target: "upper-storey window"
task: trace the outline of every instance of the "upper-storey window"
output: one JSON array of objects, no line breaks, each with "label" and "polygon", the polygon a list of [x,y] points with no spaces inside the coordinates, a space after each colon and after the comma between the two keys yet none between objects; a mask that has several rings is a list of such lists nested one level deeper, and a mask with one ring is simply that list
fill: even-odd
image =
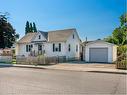
[{"label": "upper-storey window", "polygon": [[39,35],[39,39],[41,39],[41,35]]}]

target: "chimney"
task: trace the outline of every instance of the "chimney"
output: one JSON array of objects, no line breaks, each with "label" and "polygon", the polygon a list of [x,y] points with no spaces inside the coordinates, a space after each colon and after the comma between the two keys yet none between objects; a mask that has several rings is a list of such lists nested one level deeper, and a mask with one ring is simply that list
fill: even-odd
[{"label": "chimney", "polygon": [[86,38],[86,43],[87,41],[87,36]]}]

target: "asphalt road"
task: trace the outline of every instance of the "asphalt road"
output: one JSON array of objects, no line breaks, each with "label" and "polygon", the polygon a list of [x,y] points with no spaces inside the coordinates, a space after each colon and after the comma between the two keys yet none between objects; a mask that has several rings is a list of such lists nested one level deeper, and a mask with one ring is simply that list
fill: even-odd
[{"label": "asphalt road", "polygon": [[81,95],[90,94],[96,95],[101,94],[119,94],[126,94],[126,86],[125,88],[126,81],[125,79],[126,75],[120,74],[103,73],[89,72],[82,72],[66,71],[54,70],[38,69],[26,68],[8,67],[0,67],[0,95],[50,95],[64,95],[78,95],[83,94]]}]

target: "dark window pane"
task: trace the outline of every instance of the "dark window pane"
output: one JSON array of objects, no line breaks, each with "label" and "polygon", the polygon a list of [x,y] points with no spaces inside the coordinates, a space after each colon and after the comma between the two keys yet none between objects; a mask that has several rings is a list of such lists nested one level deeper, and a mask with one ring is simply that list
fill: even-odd
[{"label": "dark window pane", "polygon": [[28,52],[28,45],[26,45],[26,52]]},{"label": "dark window pane", "polygon": [[41,39],[41,35],[39,35],[39,39]]},{"label": "dark window pane", "polygon": [[71,47],[69,43],[68,48],[69,53],[71,49],[70,50]]},{"label": "dark window pane", "polygon": [[59,52],[61,52],[61,43],[59,43]]},{"label": "dark window pane", "polygon": [[73,40],[74,38],[74,33],[73,35]]},{"label": "dark window pane", "polygon": [[78,45],[76,45],[76,52],[78,52]]},{"label": "dark window pane", "polygon": [[28,51],[31,51],[31,45],[29,45],[29,47]]},{"label": "dark window pane", "polygon": [[55,44],[53,42],[53,53],[55,50]]},{"label": "dark window pane", "polygon": [[55,48],[55,51],[58,51],[58,48]]}]

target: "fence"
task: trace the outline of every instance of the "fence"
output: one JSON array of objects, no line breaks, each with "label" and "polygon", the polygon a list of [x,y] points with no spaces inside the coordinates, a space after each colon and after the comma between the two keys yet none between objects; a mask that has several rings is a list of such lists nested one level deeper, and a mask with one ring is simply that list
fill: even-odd
[{"label": "fence", "polygon": [[66,62],[73,61],[79,61],[81,59],[78,57],[73,57],[71,58],[66,58]]},{"label": "fence", "polygon": [[125,60],[121,61],[116,63],[118,64],[116,65],[117,67],[117,69],[126,69],[127,71],[127,61]]},{"label": "fence", "polygon": [[27,57],[23,56],[19,56],[13,57],[15,56],[11,57],[13,56],[0,56],[0,62],[5,63],[11,63],[11,62],[15,64],[16,63],[17,64],[32,65],[32,64],[36,65],[47,64],[54,64],[67,62],[72,61],[79,60],[79,58],[74,58],[76,57],[72,58],[66,58],[66,56],[57,56],[51,57],[37,56],[38,57],[32,56]]},{"label": "fence", "polygon": [[21,57],[16,57],[16,63],[19,64],[24,64],[28,65],[32,64],[36,65],[47,64],[54,64],[61,63],[66,61],[66,57],[62,56],[56,57],[46,57],[42,56],[34,57],[33,56],[27,57],[28,58],[21,56],[23,57],[19,56]]},{"label": "fence", "polygon": [[125,53],[123,54],[122,54],[119,56],[118,57],[116,63],[116,68],[119,69],[127,69],[127,54]]},{"label": "fence", "polygon": [[12,61],[12,56],[0,56],[0,62],[5,63],[11,63]]}]

